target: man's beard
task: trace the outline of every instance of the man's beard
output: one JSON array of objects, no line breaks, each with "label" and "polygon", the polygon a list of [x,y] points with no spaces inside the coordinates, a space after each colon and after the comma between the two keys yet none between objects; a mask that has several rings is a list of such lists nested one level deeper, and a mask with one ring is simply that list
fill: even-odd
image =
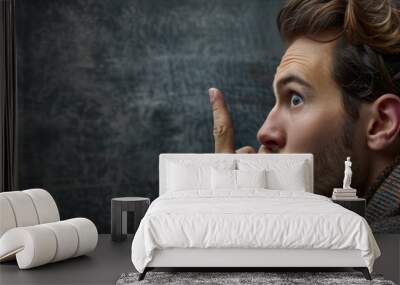
[{"label": "man's beard", "polygon": [[[322,146],[316,151],[314,153],[314,193],[326,196],[331,196],[334,187],[341,189],[344,175],[344,162],[347,156],[353,156],[352,146],[354,125],[354,121],[351,119],[347,119],[344,123],[342,135],[337,136],[326,144]],[[357,173],[358,163],[352,163],[353,173]]]}]

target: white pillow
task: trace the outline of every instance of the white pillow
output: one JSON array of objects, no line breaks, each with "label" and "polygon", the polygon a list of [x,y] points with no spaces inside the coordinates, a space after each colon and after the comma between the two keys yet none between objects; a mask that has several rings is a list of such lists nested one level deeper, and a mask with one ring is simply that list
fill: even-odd
[{"label": "white pillow", "polygon": [[211,168],[211,189],[214,190],[235,190],[236,188],[236,170],[230,169],[221,169]]},{"label": "white pillow", "polygon": [[264,169],[267,171],[266,174],[267,187],[265,188],[275,190],[307,191],[309,182],[308,181],[308,169],[306,161],[303,160],[299,161],[287,160],[279,159],[273,160],[251,159],[253,160],[238,159],[238,166],[239,170],[260,170]]},{"label": "white pillow", "polygon": [[307,187],[306,170],[305,164],[303,161],[302,163],[298,163],[289,168],[283,168],[271,169],[267,171],[268,189],[279,190],[302,191],[306,192]]},{"label": "white pillow", "polygon": [[266,188],[267,186],[267,177],[266,175],[267,173],[265,169],[261,169],[263,170],[236,170],[237,182],[237,188]]},{"label": "white pillow", "polygon": [[181,191],[197,189],[210,189],[210,181],[209,177],[210,167],[202,166],[187,166],[170,162],[168,168],[167,189],[170,191]]},{"label": "white pillow", "polygon": [[166,162],[166,190],[169,191],[199,190],[211,190],[211,167],[218,169],[235,169],[236,164],[235,160],[201,160],[179,159],[172,159],[167,161]]}]

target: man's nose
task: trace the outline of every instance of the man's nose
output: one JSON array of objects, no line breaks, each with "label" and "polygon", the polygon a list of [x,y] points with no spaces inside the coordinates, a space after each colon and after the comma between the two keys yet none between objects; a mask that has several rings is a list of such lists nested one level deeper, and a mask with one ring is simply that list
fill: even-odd
[{"label": "man's nose", "polygon": [[266,152],[271,153],[276,153],[281,152],[286,144],[286,136],[281,122],[279,122],[279,118],[277,117],[277,113],[273,110],[268,114],[267,118],[259,130],[257,134],[257,140],[263,145]]}]

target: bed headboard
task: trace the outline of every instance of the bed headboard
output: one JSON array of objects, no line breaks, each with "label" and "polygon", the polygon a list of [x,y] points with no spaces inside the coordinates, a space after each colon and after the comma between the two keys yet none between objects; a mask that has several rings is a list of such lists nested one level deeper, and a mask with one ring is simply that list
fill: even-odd
[{"label": "bed headboard", "polygon": [[308,153],[300,154],[236,154],[194,153],[163,153],[159,155],[159,195],[160,195],[166,192],[166,171],[167,173],[166,165],[168,160],[195,160],[200,162],[205,160],[209,161],[216,160],[231,160],[233,161],[238,159],[249,160],[265,160],[273,162],[277,160],[281,161],[294,162],[304,161],[306,164],[308,170],[306,175],[307,187],[306,191],[313,193],[313,186],[314,182],[313,173],[313,155]]}]

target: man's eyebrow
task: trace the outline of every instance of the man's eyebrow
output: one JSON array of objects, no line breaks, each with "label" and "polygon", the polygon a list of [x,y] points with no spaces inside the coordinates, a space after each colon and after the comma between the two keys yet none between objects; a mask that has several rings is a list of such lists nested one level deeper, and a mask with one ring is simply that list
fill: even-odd
[{"label": "man's eyebrow", "polygon": [[279,79],[276,85],[277,88],[281,88],[280,87],[290,83],[293,82],[297,83],[311,90],[313,90],[313,89],[312,85],[299,76],[295,74],[289,74]]}]

